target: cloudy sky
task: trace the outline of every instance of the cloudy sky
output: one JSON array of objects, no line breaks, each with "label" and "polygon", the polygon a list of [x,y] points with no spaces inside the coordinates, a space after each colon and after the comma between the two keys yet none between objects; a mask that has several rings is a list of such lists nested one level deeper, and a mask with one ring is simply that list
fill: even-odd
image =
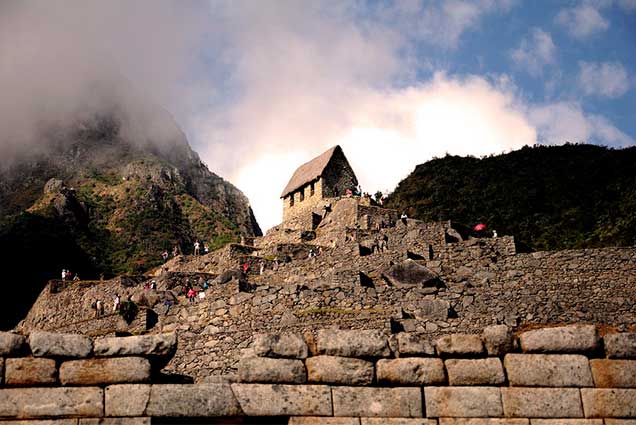
[{"label": "cloudy sky", "polygon": [[636,0],[559,1],[555,0],[365,0],[250,0],[97,2],[68,0],[59,2],[6,0],[0,4],[0,89],[5,93],[29,87],[24,102],[0,100],[0,119],[34,108],[32,100],[56,99],[72,93],[74,99],[87,97],[80,87],[96,74],[116,72],[125,76],[135,87],[169,109],[184,130],[191,144],[213,171],[234,183],[248,195],[262,228],[267,229],[280,221],[282,208],[278,196],[296,167],[337,143],[343,147],[365,191],[390,190],[418,164],[447,153],[479,156],[504,152],[527,145],[580,142],[622,147],[636,144]]}]

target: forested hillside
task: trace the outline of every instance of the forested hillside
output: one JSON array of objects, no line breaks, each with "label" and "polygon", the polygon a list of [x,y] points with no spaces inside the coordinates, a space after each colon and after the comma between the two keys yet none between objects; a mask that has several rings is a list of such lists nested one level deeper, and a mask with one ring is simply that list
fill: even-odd
[{"label": "forested hillside", "polygon": [[387,206],[408,212],[410,217],[429,221],[450,219],[471,228],[478,223],[486,223],[490,232],[495,228],[499,234],[515,235],[520,249],[553,250],[572,248],[636,245],[636,147],[619,150],[596,146],[567,144],[562,146],[546,146],[528,147],[506,154],[482,158],[451,156],[432,160],[417,166],[413,173],[401,182],[388,200]]}]

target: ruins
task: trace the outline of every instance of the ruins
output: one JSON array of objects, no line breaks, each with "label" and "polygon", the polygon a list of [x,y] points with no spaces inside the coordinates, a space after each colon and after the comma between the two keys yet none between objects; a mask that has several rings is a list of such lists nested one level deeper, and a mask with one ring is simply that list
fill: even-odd
[{"label": "ruins", "polygon": [[[312,406],[310,392],[323,401],[314,409],[255,410],[255,416],[352,416],[352,421],[302,422],[292,418],[289,423],[367,424],[382,423],[363,418],[375,416],[415,417],[537,417],[531,407],[514,410],[507,400],[534,396],[562,400],[573,415],[555,411],[555,417],[611,417],[615,414],[598,408],[597,396],[608,400],[619,395],[589,395],[596,391],[568,387],[594,387],[590,378],[579,382],[577,360],[562,353],[587,352],[591,365],[604,349],[596,332],[624,335],[628,350],[636,350],[635,328],[636,318],[636,247],[517,253],[513,236],[480,238],[467,235],[450,221],[429,223],[400,217],[399,212],[376,205],[370,198],[350,195],[346,190],[358,182],[340,147],[335,147],[298,169],[283,192],[284,220],[261,237],[241,244],[232,244],[206,255],[178,255],[144,276],[121,276],[108,281],[50,282],[15,332],[25,335],[40,331],[81,334],[99,339],[116,335],[176,334],[175,351],[161,374],[202,386],[247,380],[262,397],[271,396],[272,385],[299,385],[298,389],[280,387]],[[563,358],[546,359],[569,378],[549,384],[514,381],[518,370],[534,367],[534,357],[505,361],[506,354],[520,350],[511,346],[496,354],[484,350],[486,329],[498,329],[508,337],[537,327],[569,324],[593,324],[573,339],[593,338],[596,345],[583,349],[525,349],[520,339],[522,353],[561,353]],[[268,357],[295,357],[278,353],[258,336],[289,334],[317,360],[299,358],[276,361]],[[90,302],[99,298],[109,304],[115,294],[135,302],[140,311],[130,323],[109,309],[97,318]],[[446,358],[472,359],[472,368],[493,371],[498,381],[472,380]],[[380,366],[381,358],[440,357],[426,360],[426,367],[397,365],[390,372]],[[438,375],[440,381],[402,382],[403,366]],[[620,416],[635,417],[636,411],[623,405],[636,398],[635,389],[620,390]],[[345,400],[393,400],[373,408],[361,401],[359,408],[335,406]],[[371,386],[363,392],[336,386],[328,390],[305,388],[304,384]],[[459,400],[455,411],[428,404],[437,398]],[[476,351],[446,353],[440,343],[459,349],[465,344],[482,347]],[[188,284],[203,294],[190,303],[181,291]],[[382,355],[356,350],[380,339]],[[506,389],[506,385],[522,387],[540,385],[559,389],[535,390]],[[330,378],[312,378],[311,363]],[[633,377],[635,360],[630,360],[625,373]],[[237,391],[223,387],[233,401]],[[456,389],[458,385],[478,385],[473,389]],[[464,398],[478,400],[468,408]],[[502,379],[501,360],[508,374]],[[324,338],[325,332],[335,332],[333,338]],[[334,356],[338,359],[319,359],[322,355]],[[256,388],[256,381],[271,385]],[[440,425],[455,423],[440,420]]]}]

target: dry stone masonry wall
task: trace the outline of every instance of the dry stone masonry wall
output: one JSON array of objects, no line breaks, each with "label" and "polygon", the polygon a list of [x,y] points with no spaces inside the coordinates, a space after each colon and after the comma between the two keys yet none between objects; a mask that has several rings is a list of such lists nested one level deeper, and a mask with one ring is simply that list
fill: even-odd
[{"label": "dry stone masonry wall", "polygon": [[325,424],[466,425],[633,425],[636,421],[636,333],[617,333],[600,336],[594,325],[573,325],[529,330],[514,336],[510,327],[498,325],[485,328],[478,334],[448,334],[433,340],[426,334],[400,333],[387,337],[382,331],[323,329],[314,334],[257,334],[240,362],[237,380],[195,384],[177,383],[177,377],[166,375],[160,369],[176,351],[176,335],[168,334],[92,339],[79,335],[33,332],[27,337],[12,333],[0,333],[0,423],[63,425],[104,424],[137,425],[155,423],[199,423],[201,418],[208,418],[208,423],[251,423],[244,418],[252,418],[257,422],[297,425]]}]

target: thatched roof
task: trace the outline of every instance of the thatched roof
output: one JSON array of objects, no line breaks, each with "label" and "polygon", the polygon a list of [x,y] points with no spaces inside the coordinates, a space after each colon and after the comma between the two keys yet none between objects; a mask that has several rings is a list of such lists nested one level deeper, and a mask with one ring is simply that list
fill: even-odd
[{"label": "thatched roof", "polygon": [[281,194],[281,198],[285,197],[296,190],[306,185],[319,178],[335,153],[338,151],[342,152],[341,146],[334,146],[322,154],[302,165],[297,169]]}]

